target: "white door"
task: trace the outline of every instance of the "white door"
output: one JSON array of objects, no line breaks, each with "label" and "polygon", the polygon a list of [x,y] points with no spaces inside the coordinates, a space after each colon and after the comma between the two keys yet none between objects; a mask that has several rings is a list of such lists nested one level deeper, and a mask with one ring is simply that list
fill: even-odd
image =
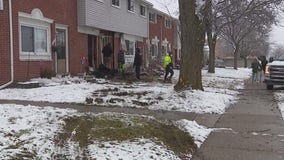
[{"label": "white door", "polygon": [[69,72],[68,61],[68,54],[67,31],[67,27],[56,27],[56,45],[57,49],[56,54],[56,68],[57,74],[67,74]]}]

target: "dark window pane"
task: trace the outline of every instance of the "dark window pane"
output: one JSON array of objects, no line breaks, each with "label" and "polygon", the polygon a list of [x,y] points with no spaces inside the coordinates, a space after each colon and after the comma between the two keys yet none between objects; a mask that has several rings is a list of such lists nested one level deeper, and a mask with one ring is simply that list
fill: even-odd
[{"label": "dark window pane", "polygon": [[119,6],[119,0],[112,0],[112,5]]},{"label": "dark window pane", "polygon": [[34,52],[34,34],[33,29],[32,27],[22,26],[21,27],[21,37],[22,51],[25,52]]},{"label": "dark window pane", "polygon": [[56,29],[56,38],[57,54],[57,58],[60,59],[65,59],[66,57],[66,35],[65,30],[57,29]]},{"label": "dark window pane", "polygon": [[145,7],[144,6],[140,6],[140,13],[142,16],[146,16],[145,11]]},{"label": "dark window pane", "polygon": [[128,10],[130,11],[134,11],[134,4],[132,0],[128,0]]}]

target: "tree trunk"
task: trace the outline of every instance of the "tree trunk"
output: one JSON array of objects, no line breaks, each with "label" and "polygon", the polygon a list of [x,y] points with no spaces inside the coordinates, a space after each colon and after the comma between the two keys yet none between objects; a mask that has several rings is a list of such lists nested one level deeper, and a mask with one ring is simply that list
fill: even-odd
[{"label": "tree trunk", "polygon": [[237,45],[234,51],[234,69],[236,69],[237,71],[238,67],[238,62],[237,64],[238,60],[238,49],[239,51],[238,47],[239,48]]},{"label": "tree trunk", "polygon": [[209,48],[209,57],[208,72],[211,73],[215,73],[215,45],[217,36],[214,34],[213,36],[212,25],[212,15],[213,17],[212,10],[212,0],[207,0],[205,6],[205,25],[207,36],[207,40]]},{"label": "tree trunk", "polygon": [[182,54],[180,74],[178,83],[174,87],[176,91],[183,90],[189,88],[203,90],[201,75],[202,64],[203,54],[203,50],[205,38],[205,30],[204,23],[200,21],[195,13],[196,8],[195,4],[195,0],[179,0],[180,15],[181,27],[181,50]]},{"label": "tree trunk", "polygon": [[215,34],[213,38],[212,36],[210,37],[209,38],[207,33],[208,40],[209,52],[209,61],[208,72],[211,73],[215,73],[215,53],[216,43],[217,37]]},{"label": "tree trunk", "polygon": [[247,68],[248,65],[247,58],[246,56],[243,57],[244,61],[244,68]]}]

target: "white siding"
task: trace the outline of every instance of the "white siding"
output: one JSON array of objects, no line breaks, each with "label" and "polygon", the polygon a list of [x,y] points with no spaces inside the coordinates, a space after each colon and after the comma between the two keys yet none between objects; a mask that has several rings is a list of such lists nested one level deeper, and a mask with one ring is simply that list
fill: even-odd
[{"label": "white siding", "polygon": [[120,8],[113,7],[111,4],[111,0],[104,0],[101,2],[97,0],[78,0],[78,21],[79,25],[83,25],[100,29],[123,33],[144,37],[148,37],[148,12],[146,6],[146,17],[142,17],[140,14],[140,1],[135,0],[135,13],[129,12],[127,9],[127,0],[120,0]]},{"label": "white siding", "polygon": [[0,10],[3,10],[4,8],[3,0],[0,0]]}]

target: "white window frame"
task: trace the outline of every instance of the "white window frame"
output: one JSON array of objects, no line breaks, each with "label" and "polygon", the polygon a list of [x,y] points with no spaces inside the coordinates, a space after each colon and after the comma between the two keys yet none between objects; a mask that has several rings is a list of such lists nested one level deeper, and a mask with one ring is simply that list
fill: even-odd
[{"label": "white window frame", "polygon": [[3,0],[0,0],[0,10],[4,10],[4,4]]},{"label": "white window frame", "polygon": [[[53,23],[53,20],[46,18],[43,17],[42,12],[38,9],[34,9],[31,14],[29,14],[21,12],[18,13],[19,17],[19,59],[23,61],[39,61],[37,60],[44,61],[48,61],[52,60],[51,49],[51,23]],[[47,37],[46,52],[26,52],[22,51],[21,26],[31,27],[34,29],[41,29],[46,31]]]},{"label": "white window frame", "polygon": [[[135,4],[133,0],[127,0],[127,8],[128,12],[134,13],[135,11]],[[130,9],[133,8],[133,10]]]},{"label": "white window frame", "polygon": [[[140,16],[145,17],[146,17],[146,6],[142,5],[140,5]],[[144,8],[144,14],[142,14],[142,8]]]},{"label": "white window frame", "polygon": [[155,45],[156,46],[156,50],[154,52],[152,49],[152,55],[151,53],[152,58],[157,57],[158,56],[159,48],[159,41],[160,41],[155,35],[155,39],[154,37],[151,41],[152,46]]},{"label": "white window frame", "polygon": [[[156,19],[157,19],[156,13],[150,12],[149,13],[149,22],[154,23],[156,23]],[[153,17],[153,20],[150,18]]]},{"label": "white window frame", "polygon": [[[131,40],[126,40],[128,39],[125,40],[127,52],[126,55],[133,56],[134,56],[135,50],[135,41]],[[130,51],[129,49],[130,49],[130,44],[133,48],[132,47]],[[128,41],[128,46],[126,42],[126,41]]]},{"label": "white window frame", "polygon": [[165,28],[171,29],[171,20],[169,18],[165,18]]},{"label": "white window frame", "polygon": [[[115,3],[113,3],[113,0],[111,0],[111,4],[113,7],[120,8],[120,0],[115,0]],[[116,4],[117,1],[118,4]]]}]

